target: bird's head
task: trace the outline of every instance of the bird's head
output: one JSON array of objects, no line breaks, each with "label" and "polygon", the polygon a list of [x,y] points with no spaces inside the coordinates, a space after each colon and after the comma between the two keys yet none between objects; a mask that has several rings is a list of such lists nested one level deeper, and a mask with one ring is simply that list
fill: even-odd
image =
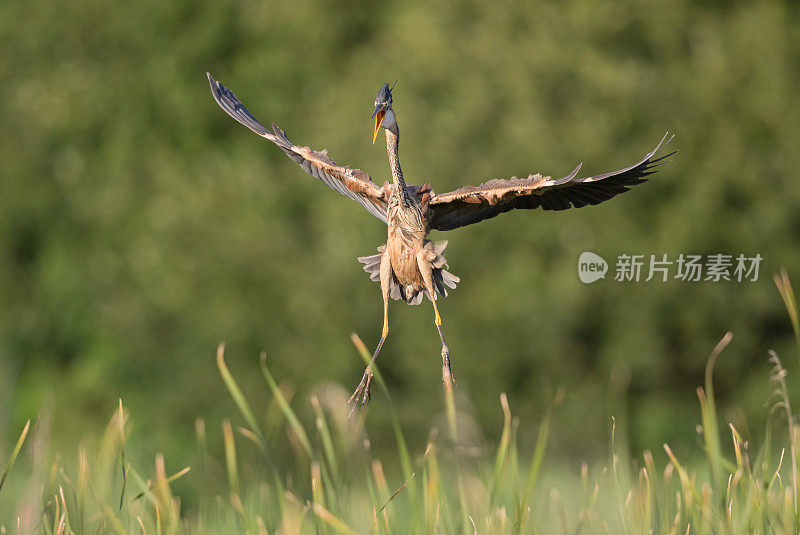
[{"label": "bird's head", "polygon": [[373,143],[374,145],[378,132],[381,127],[388,129],[392,128],[396,124],[396,120],[394,112],[392,108],[392,97],[391,92],[398,81],[390,87],[388,83],[383,84],[376,96],[375,103],[375,108],[372,116],[375,121],[374,128]]}]

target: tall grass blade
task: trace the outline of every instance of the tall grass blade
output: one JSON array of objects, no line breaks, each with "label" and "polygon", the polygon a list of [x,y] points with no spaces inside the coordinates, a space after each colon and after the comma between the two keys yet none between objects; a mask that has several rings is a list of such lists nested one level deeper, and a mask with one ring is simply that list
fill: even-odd
[{"label": "tall grass blade", "polygon": [[[148,486],[148,492],[152,492],[156,489],[158,485],[163,484],[170,484],[174,481],[179,479],[189,472],[192,468],[188,466],[172,475],[166,477],[162,480],[158,480]],[[145,490],[136,495],[132,501],[135,501],[145,496]]]},{"label": "tall grass blade", "polygon": [[558,389],[554,397],[548,401],[543,418],[538,431],[536,443],[533,455],[526,479],[525,486],[518,505],[517,518],[514,524],[520,531],[526,519],[526,512],[528,508],[530,499],[535,489],[545,453],[549,434],[553,409],[561,404],[564,398],[564,390]]},{"label": "tall grass blade", "polygon": [[787,373],[778,356],[772,349],[768,351],[770,356],[769,360],[774,366],[772,370],[771,381],[778,384],[777,395],[781,398],[780,405],[784,410],[786,415],[790,446],[790,456],[792,463],[792,473],[793,503],[795,516],[797,515],[798,507],[797,495],[798,487],[797,458],[796,428],[794,420],[788,393],[788,389],[785,378]]},{"label": "tall grass blade", "polygon": [[774,281],[783,300],[790,318],[791,323],[796,341],[800,346],[800,316],[798,312],[797,304],[794,292],[787,272],[785,268],[781,268],[780,273],[774,275]]},{"label": "tall grass blade", "polygon": [[[616,442],[616,419],[612,416],[611,444],[612,470],[617,498],[618,511],[624,532],[628,533],[625,511],[627,500],[623,500],[623,490],[621,485],[619,469],[619,454],[617,453]],[[625,482],[628,482],[627,477]]]},{"label": "tall grass blade", "polygon": [[313,510],[317,517],[329,526],[339,533],[347,535],[356,535],[356,532],[347,526],[344,522],[322,506],[316,502],[313,507]]},{"label": "tall grass blade", "polygon": [[383,504],[378,511],[374,514],[374,522],[377,522],[378,517],[383,513],[386,508],[402,491],[408,487],[409,481],[405,481]]},{"label": "tall grass blade", "polygon": [[496,499],[496,495],[506,462],[510,444],[511,428],[511,415],[506,394],[501,392],[500,398],[500,402],[504,417],[504,421],[501,436],[496,455],[495,464],[490,487],[489,498],[489,505],[493,510]]},{"label": "tall grass blade", "polygon": [[76,498],[78,510],[78,520],[79,534],[84,531],[85,506],[89,473],[89,462],[85,448],[82,445],[79,449],[78,462],[78,474],[77,493]]},{"label": "tall grass blade", "polygon": [[105,514],[104,519],[108,521],[114,529],[115,532],[119,535],[126,535],[129,533],[125,528],[120,520],[109,505],[105,504],[103,507]]},{"label": "tall grass blade", "polygon": [[[389,517],[388,512],[384,510],[380,511],[376,510],[376,505],[381,502],[385,503],[389,496],[389,490],[388,485],[381,461],[375,458],[372,462],[372,479],[367,478],[373,510],[373,525],[377,524],[378,532],[389,532]],[[382,522],[377,521],[380,515]]]},{"label": "tall grass blade", "polygon": [[234,437],[232,430],[231,425],[229,420],[225,419],[222,424],[224,444],[226,464],[229,482],[230,492],[233,494],[239,494],[239,489],[238,465]]},{"label": "tall grass blade", "polygon": [[[322,477],[319,463],[315,461],[311,463],[311,486],[313,503],[324,508],[326,507],[326,502],[322,486]],[[328,530],[326,525],[323,525],[322,533],[327,535]]]},{"label": "tall grass blade", "polygon": [[441,478],[436,451],[436,444],[430,439],[428,447],[428,459],[426,465],[426,469],[425,486],[423,500],[423,505],[425,520],[425,525],[428,533],[436,533],[439,519],[439,510],[442,500],[440,489],[440,484]]},{"label": "tall grass blade", "polygon": [[312,395],[311,399],[312,407],[314,411],[316,420],[316,425],[322,442],[323,450],[325,454],[326,461],[330,469],[334,481],[338,483],[340,477],[337,457],[335,451],[333,441],[327,421],[327,420],[317,397]]},{"label": "tall grass blade", "polygon": [[118,417],[118,430],[120,437],[120,447],[122,486],[121,490],[118,510],[121,511],[123,507],[127,483],[128,476],[127,472],[129,468],[126,463],[125,448],[125,431],[124,427],[125,423],[122,401],[120,397],[117,419]]},{"label": "tall grass blade", "polygon": [[0,491],[2,490],[8,474],[15,463],[27,436],[30,426],[30,420],[28,420],[14,448],[11,453],[10,457],[4,470],[2,476],[0,476]]},{"label": "tall grass blade", "polygon": [[717,358],[732,340],[732,332],[727,332],[713,349],[707,361],[705,372],[705,390],[698,388],[698,395],[701,407],[701,417],[706,453],[712,474],[715,491],[720,492],[727,478],[723,474],[723,463],[726,461],[722,453],[713,383],[713,371]]},{"label": "tall grass blade", "polygon": [[257,444],[270,465],[272,465],[271,457],[267,447],[263,432],[255,417],[249,404],[237,383],[230,372],[225,362],[224,358],[225,342],[219,344],[217,351],[217,363],[220,375],[236,405],[250,427],[251,430],[259,440]]},{"label": "tall grass blade", "polygon": [[260,360],[262,373],[275,399],[288,422],[310,459],[314,459],[314,453],[307,435],[299,420],[286,399],[269,371],[266,362],[266,353],[262,352]]},{"label": "tall grass blade", "polygon": [[195,433],[197,444],[199,468],[202,477],[205,473],[205,463],[207,454],[206,443],[206,430],[204,418],[198,417],[195,421]]},{"label": "tall grass blade", "polygon": [[[166,474],[166,469],[164,456],[160,453],[157,453],[155,461],[156,475],[153,490],[153,494],[156,498],[158,504],[159,510],[163,516],[169,532],[174,532],[177,525],[180,521],[180,515],[179,502],[174,498],[170,486],[170,482]],[[177,475],[176,479],[184,474],[188,470],[185,470]]]},{"label": "tall grass blade", "polygon": [[667,443],[663,444],[664,449],[678,473],[684,494],[684,498],[688,497],[687,502],[688,504],[690,498],[696,504],[702,506],[702,499],[697,491],[694,483],[695,479],[691,477],[685,468],[677,459]]}]

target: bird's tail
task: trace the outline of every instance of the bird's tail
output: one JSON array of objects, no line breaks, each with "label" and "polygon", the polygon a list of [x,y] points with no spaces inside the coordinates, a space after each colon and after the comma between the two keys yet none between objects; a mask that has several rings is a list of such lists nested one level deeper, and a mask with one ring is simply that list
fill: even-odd
[{"label": "bird's tail", "polygon": [[[444,250],[447,245],[446,241],[434,243],[427,241],[424,246],[429,252],[429,259],[432,269],[432,277],[435,291],[445,297],[449,294],[446,288],[455,289],[460,278],[443,268],[448,264],[444,255]],[[390,285],[389,295],[394,300],[403,300],[412,305],[417,305],[421,303],[422,299],[428,293],[423,289],[417,289],[411,286],[405,287],[398,282],[393,275]],[[364,264],[363,270],[370,274],[371,281],[380,282],[380,267],[381,259],[386,246],[378,246],[378,254],[360,257],[357,259]]]}]

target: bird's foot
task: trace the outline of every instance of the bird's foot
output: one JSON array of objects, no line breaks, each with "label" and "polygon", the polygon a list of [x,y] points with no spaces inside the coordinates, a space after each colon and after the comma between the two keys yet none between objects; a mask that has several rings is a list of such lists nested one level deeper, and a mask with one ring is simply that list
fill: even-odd
[{"label": "bird's foot", "polygon": [[369,366],[364,373],[361,381],[349,400],[347,404],[349,408],[348,418],[352,416],[355,411],[359,406],[363,406],[369,403],[370,399],[370,387],[373,374]]},{"label": "bird's foot", "polygon": [[442,359],[443,363],[442,368],[442,379],[444,389],[452,388],[456,383],[456,381],[452,369],[450,358],[449,349],[447,345],[443,345],[442,350]]}]

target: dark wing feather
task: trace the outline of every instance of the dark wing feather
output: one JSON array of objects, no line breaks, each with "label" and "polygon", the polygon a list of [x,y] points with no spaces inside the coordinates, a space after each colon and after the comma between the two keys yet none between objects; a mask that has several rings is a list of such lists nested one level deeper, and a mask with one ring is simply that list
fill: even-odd
[{"label": "dark wing feather", "polygon": [[369,174],[360,170],[338,165],[328,157],[325,150],[318,152],[306,147],[297,146],[290,142],[283,131],[273,123],[271,131],[258,122],[231,91],[207,73],[213,96],[222,109],[233,118],[254,132],[278,145],[291,159],[297,163],[309,174],[319,179],[333,189],[363,205],[371,214],[387,223],[387,204],[383,189],[373,183]]},{"label": "dark wing feather", "polygon": [[429,204],[433,214],[430,224],[432,229],[450,230],[491,218],[514,209],[527,209],[560,210],[598,204],[626,191],[632,186],[645,182],[645,177],[655,172],[654,167],[674,152],[658,158],[654,158],[672,139],[667,132],[655,149],[634,165],[617,171],[589,177],[576,178],[581,164],[572,173],[558,180],[536,174],[523,179],[496,179],[477,186],[465,186],[451,192],[433,195]]}]

